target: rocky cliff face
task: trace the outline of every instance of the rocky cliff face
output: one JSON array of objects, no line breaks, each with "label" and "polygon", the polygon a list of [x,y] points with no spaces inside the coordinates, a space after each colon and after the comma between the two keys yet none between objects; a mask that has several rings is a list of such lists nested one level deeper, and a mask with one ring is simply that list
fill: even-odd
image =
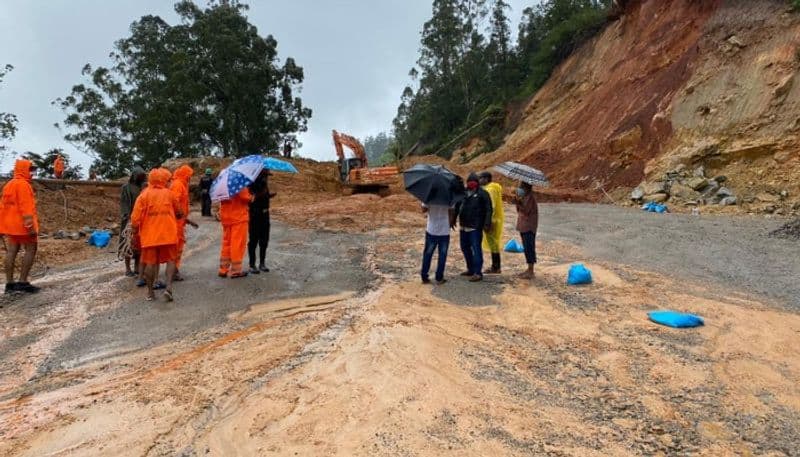
[{"label": "rocky cliff face", "polygon": [[[602,198],[601,187],[622,196],[638,186],[637,195],[656,188],[676,205],[733,203],[745,211],[788,213],[800,209],[800,81],[795,81],[800,63],[800,17],[783,0],[636,0],[627,2],[622,15],[563,64],[526,107],[522,121],[499,150],[478,159],[480,166],[513,159],[545,170],[555,187]],[[693,177],[700,166],[709,186],[717,185],[732,195],[719,196]],[[712,178],[722,176],[723,185]]]}]

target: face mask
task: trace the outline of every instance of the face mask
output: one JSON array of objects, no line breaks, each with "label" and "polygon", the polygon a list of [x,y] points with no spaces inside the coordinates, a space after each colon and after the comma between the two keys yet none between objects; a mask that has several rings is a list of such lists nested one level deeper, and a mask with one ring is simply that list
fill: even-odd
[{"label": "face mask", "polygon": [[478,187],[478,182],[474,181],[471,181],[467,183],[467,188],[472,191],[476,190]]},{"label": "face mask", "polygon": [[517,188],[516,190],[516,194],[520,197],[521,197],[525,196],[526,192],[525,190],[521,188]]}]

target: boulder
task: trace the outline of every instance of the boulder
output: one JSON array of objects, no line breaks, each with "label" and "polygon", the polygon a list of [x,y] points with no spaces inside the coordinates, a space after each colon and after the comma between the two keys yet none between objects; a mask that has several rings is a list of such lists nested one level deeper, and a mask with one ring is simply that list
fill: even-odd
[{"label": "boulder", "polygon": [[640,185],[645,195],[649,195],[663,193],[668,194],[667,183],[663,181],[655,181],[657,182],[647,183]]},{"label": "boulder", "polygon": [[650,194],[646,195],[643,199],[644,201],[649,202],[661,203],[666,201],[669,199],[669,195],[666,193],[661,192],[663,193],[658,193]]},{"label": "boulder", "polygon": [[641,187],[637,187],[631,192],[630,199],[636,201],[641,201],[645,194]]},{"label": "boulder", "polygon": [[735,35],[731,35],[726,41],[730,44],[734,46],[739,48],[743,48],[747,45],[742,41]]},{"label": "boulder", "polygon": [[700,194],[693,189],[689,186],[682,184],[673,184],[670,193],[672,197],[677,197],[686,200],[695,200],[700,198]]},{"label": "boulder", "polygon": [[723,183],[727,181],[727,176],[723,175],[720,175],[715,177],[712,179],[718,183]]},{"label": "boulder", "polygon": [[719,203],[719,205],[723,206],[727,206],[736,205],[737,203],[737,198],[734,196],[729,196],[722,198]]},{"label": "boulder", "polygon": [[730,197],[734,196],[734,193],[729,189],[728,188],[723,186],[719,188],[716,192],[716,196],[717,196],[721,198]]},{"label": "boulder", "polygon": [[56,239],[63,239],[67,238],[67,233],[63,230],[58,230],[53,234],[53,238]]},{"label": "boulder", "polygon": [[699,191],[709,186],[709,181],[705,178],[695,176],[686,180],[684,183],[686,186],[695,191]]},{"label": "boulder", "polygon": [[79,240],[83,235],[79,232],[71,232],[70,234],[69,232],[68,238],[72,240]]},{"label": "boulder", "polygon": [[705,167],[701,165],[694,170],[693,175],[693,176],[703,178],[707,177],[706,176],[705,171]]}]

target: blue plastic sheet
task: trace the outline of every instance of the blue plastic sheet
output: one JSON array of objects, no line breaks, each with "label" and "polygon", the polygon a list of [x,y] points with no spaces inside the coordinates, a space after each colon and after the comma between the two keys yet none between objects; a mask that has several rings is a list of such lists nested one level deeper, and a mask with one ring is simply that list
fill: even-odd
[{"label": "blue plastic sheet", "polygon": [[690,328],[704,325],[704,321],[702,317],[691,314],[668,310],[657,311],[649,312],[648,316],[650,320],[659,324],[675,328]]},{"label": "blue plastic sheet", "polygon": [[108,246],[111,238],[111,234],[106,231],[94,231],[90,236],[87,241],[90,245],[95,246],[101,248]]},{"label": "blue plastic sheet", "polygon": [[665,213],[669,211],[666,205],[653,202],[649,202],[642,206],[642,210],[649,212],[660,213]]},{"label": "blue plastic sheet", "polygon": [[524,252],[524,248],[522,244],[520,243],[515,239],[512,239],[508,241],[504,247],[504,250],[507,252],[516,253],[520,253]]},{"label": "blue plastic sheet", "polygon": [[568,274],[567,282],[569,285],[573,285],[592,284],[592,276],[591,271],[582,264],[579,263],[571,265]]}]

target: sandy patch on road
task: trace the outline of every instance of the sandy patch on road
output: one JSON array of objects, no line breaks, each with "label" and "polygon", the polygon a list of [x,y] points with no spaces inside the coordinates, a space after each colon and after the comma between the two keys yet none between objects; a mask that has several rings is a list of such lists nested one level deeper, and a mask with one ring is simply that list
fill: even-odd
[{"label": "sandy patch on road", "polygon": [[[800,348],[795,344],[800,333],[800,316],[736,298],[716,297],[652,274],[604,264],[588,264],[597,279],[592,286],[571,289],[562,281],[569,262],[543,256],[538,279],[529,284],[502,277],[478,286],[455,279],[443,287],[421,286],[415,279],[398,277],[365,296],[318,297],[257,305],[230,318],[248,325],[198,346],[185,342],[118,359],[108,375],[98,375],[98,366],[81,367],[89,381],[15,404],[0,404],[0,415],[26,423],[5,435],[0,451],[28,455],[174,455],[182,452],[215,455],[625,455],[693,453],[699,455],[793,454],[800,425]],[[671,330],[646,321],[646,310],[668,306],[705,315],[709,325],[695,330]],[[508,255],[511,270],[521,261]]]}]

